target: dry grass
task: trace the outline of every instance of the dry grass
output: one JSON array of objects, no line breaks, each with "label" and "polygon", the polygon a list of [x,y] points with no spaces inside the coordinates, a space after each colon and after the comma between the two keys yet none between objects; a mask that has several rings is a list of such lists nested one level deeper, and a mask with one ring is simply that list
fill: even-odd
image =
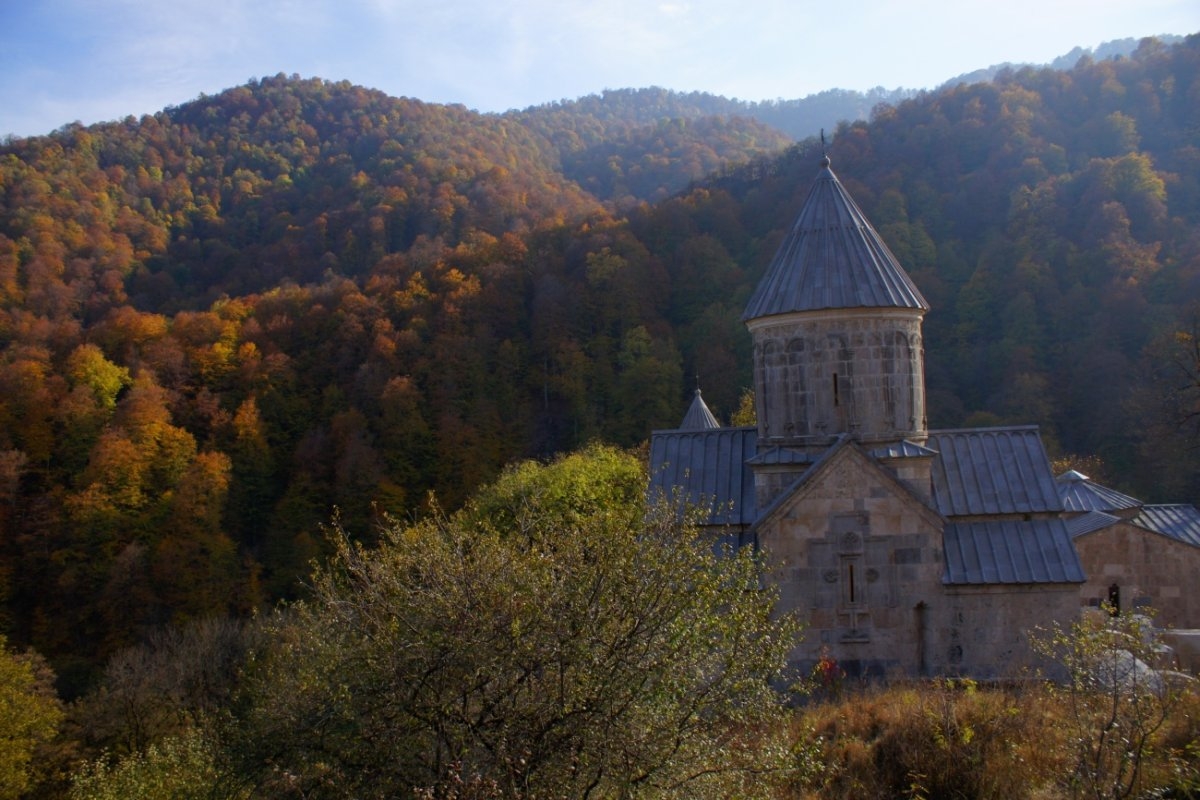
[{"label": "dry grass", "polygon": [[1200,798],[1200,692],[1193,690],[1182,693],[1163,727],[1159,732],[1157,751],[1148,771],[1147,780],[1151,785],[1169,787],[1173,793],[1162,795],[1179,798]]},{"label": "dry grass", "polygon": [[[795,722],[797,758],[803,765],[786,796],[800,800],[1001,800],[1065,800],[1072,796],[1067,781],[1073,767],[1066,715],[1070,713],[1061,695],[1036,682],[1018,687],[984,688],[967,681],[937,681],[925,683],[864,689],[799,710]],[[1200,754],[1200,696],[1191,691],[1183,696],[1158,738],[1143,772],[1144,797],[1199,797],[1197,759]]]}]

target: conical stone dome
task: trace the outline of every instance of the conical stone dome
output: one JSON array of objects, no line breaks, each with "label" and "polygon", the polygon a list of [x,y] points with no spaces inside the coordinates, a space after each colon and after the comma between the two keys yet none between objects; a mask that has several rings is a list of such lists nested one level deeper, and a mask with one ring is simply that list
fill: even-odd
[{"label": "conical stone dome", "polygon": [[803,207],[748,304],[742,320],[796,312],[843,308],[883,308],[890,307],[928,310],[927,302],[832,171],[829,158],[823,157],[820,171]]},{"label": "conical stone dome", "polygon": [[823,447],[844,433],[862,442],[925,441],[926,429],[921,325],[928,303],[833,172],[826,156],[807,199],[742,315],[755,340],[755,392],[759,446]]}]

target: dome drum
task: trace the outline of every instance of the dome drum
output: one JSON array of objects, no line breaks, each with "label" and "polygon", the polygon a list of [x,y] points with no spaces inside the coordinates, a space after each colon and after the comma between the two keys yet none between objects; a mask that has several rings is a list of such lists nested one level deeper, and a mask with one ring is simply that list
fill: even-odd
[{"label": "dome drum", "polygon": [[908,440],[920,443],[926,435],[921,314],[910,311],[883,313],[874,308],[869,314],[847,310],[816,315],[796,314],[757,320],[751,324],[755,342],[755,390],[759,440],[761,445],[780,446],[824,445],[842,433],[864,442]]}]

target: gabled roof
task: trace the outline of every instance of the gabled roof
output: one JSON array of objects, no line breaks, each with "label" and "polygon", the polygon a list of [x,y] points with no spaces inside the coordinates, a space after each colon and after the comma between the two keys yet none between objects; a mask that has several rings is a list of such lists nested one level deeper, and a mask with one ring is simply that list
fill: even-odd
[{"label": "gabled roof", "polygon": [[651,436],[649,464],[651,497],[657,499],[681,500],[708,510],[707,525],[750,525],[757,515],[752,471],[744,467],[744,463],[755,454],[757,430],[753,427],[696,430],[655,431]]},{"label": "gabled roof", "polygon": [[1186,504],[1144,505],[1138,515],[1131,520],[1133,524],[1146,529],[1194,546],[1200,547],[1200,511],[1194,506]]},{"label": "gabled roof", "polygon": [[783,241],[743,314],[744,321],[768,316],[813,310],[847,308],[904,308],[925,311],[929,306],[915,285],[834,174],[827,157],[822,159],[821,169],[793,226]]},{"label": "gabled roof", "polygon": [[1200,510],[1189,504],[1143,505],[1132,518],[1125,519],[1100,511],[1093,511],[1065,521],[1070,535],[1075,538],[1104,529],[1118,523],[1125,522],[1149,532],[1164,536],[1195,547],[1200,547]]},{"label": "gabled roof", "polygon": [[679,430],[703,430],[720,428],[721,426],[702,399],[701,390],[696,388],[693,401],[680,426]]},{"label": "gabled roof", "polygon": [[972,585],[990,584],[1079,583],[1087,579],[1063,519],[1043,519],[1029,521],[1014,520],[953,523],[947,525],[943,534],[945,561],[944,583]]},{"label": "gabled roof", "polygon": [[827,450],[790,484],[767,506],[759,511],[752,530],[756,529],[785,507],[796,501],[797,496],[806,494],[808,489],[819,484],[821,476],[840,458],[857,458],[864,467],[873,472],[880,482],[892,486],[898,496],[907,497],[931,522],[940,526],[944,521],[937,511],[929,506],[926,500],[917,495],[910,486],[900,480],[889,470],[884,467],[847,434],[841,434]]},{"label": "gabled roof", "polygon": [[[1054,482],[1036,426],[930,432],[929,448],[916,445],[869,453],[847,436],[842,436],[817,458],[802,451],[776,447],[756,453],[757,431],[753,427],[653,432],[650,448],[650,496],[681,500],[708,510],[707,525],[749,526],[752,531],[812,487],[839,456],[857,458],[877,471],[879,479],[905,493],[935,522],[944,526],[945,584],[956,585],[1075,583],[1086,580],[1071,538],[1120,520],[1096,511],[1069,521],[1055,519],[956,520],[952,517],[1061,511]],[[935,453],[933,473],[936,508],[931,508],[876,460],[886,456],[925,457]],[[1133,522],[1181,539],[1191,535],[1200,547],[1200,512],[1190,506],[1150,506]],[[756,508],[752,464],[809,465],[767,508]]]},{"label": "gabled roof", "polygon": [[1059,512],[1062,508],[1053,474],[1036,426],[930,431],[927,445],[941,454],[933,463],[932,473],[934,498],[939,511],[946,516],[954,516]]},{"label": "gabled roof", "polygon": [[1143,505],[1139,500],[1093,482],[1085,475],[1073,469],[1057,477],[1058,493],[1064,509],[1069,512],[1101,511],[1106,512],[1136,509]]},{"label": "gabled roof", "polygon": [[1065,521],[1069,534],[1074,538],[1106,528],[1122,521],[1121,518],[1099,511],[1092,511]]}]

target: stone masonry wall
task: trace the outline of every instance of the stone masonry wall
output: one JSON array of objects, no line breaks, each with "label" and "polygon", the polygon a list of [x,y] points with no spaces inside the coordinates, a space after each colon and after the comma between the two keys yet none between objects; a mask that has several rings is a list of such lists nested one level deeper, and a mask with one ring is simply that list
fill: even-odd
[{"label": "stone masonry wall", "polygon": [[805,625],[804,638],[792,654],[793,664],[806,671],[824,654],[832,655],[851,675],[921,674],[924,644],[918,634],[926,608],[939,604],[942,571],[941,530],[935,515],[895,484],[883,479],[874,468],[864,468],[865,458],[844,450],[837,461],[760,526],[758,540],[772,565],[771,579],[780,588],[782,609],[797,611]]},{"label": "stone masonry wall", "polygon": [[1108,597],[1109,586],[1116,584],[1119,588],[1121,610],[1153,610],[1157,627],[1200,628],[1200,592],[1196,592],[1197,578],[1200,573],[1200,549],[1127,523],[1118,523],[1107,528],[1080,536],[1074,542],[1088,581],[1079,589],[1079,601],[1085,605],[1097,605]]},{"label": "stone masonry wall", "polygon": [[760,442],[766,444],[803,444],[823,442],[840,433],[850,433],[862,441],[911,439],[923,442],[926,431],[923,352],[920,312],[873,309],[868,317],[862,311],[810,314],[750,323],[755,342],[755,388]]},{"label": "stone masonry wall", "polygon": [[937,628],[934,638],[937,644],[931,655],[932,668],[937,674],[964,675],[982,679],[1014,679],[1029,675],[1032,668],[1040,665],[1030,646],[1030,636],[1057,623],[1068,625],[1079,617],[1077,584],[1040,584],[1036,585],[999,585],[947,587],[943,604],[933,615]]}]

